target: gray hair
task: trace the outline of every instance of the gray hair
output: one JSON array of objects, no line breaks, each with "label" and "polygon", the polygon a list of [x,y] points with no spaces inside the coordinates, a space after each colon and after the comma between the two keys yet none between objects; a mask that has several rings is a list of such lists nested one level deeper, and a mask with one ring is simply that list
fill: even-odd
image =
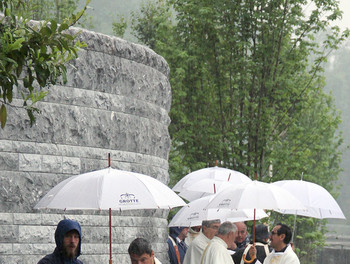
[{"label": "gray hair", "polygon": [[214,220],[203,220],[202,222],[202,226],[209,227],[211,227],[209,226],[216,223],[220,224],[221,223],[220,219],[216,219]]},{"label": "gray hair", "polygon": [[226,235],[231,232],[235,233],[237,230],[237,229],[236,225],[228,221],[227,221],[223,223],[222,223],[219,228],[218,233],[218,235]]}]

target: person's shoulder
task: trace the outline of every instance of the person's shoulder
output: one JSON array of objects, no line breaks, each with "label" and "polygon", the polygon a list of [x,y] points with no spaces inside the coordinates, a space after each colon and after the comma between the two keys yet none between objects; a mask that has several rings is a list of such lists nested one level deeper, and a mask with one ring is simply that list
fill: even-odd
[{"label": "person's shoulder", "polygon": [[40,260],[39,261],[37,264],[55,264],[56,262],[55,263],[55,258],[54,254],[51,254],[47,255]]},{"label": "person's shoulder", "polygon": [[168,246],[169,250],[174,250],[174,245],[176,245],[176,244],[172,239],[170,236],[167,241]]}]

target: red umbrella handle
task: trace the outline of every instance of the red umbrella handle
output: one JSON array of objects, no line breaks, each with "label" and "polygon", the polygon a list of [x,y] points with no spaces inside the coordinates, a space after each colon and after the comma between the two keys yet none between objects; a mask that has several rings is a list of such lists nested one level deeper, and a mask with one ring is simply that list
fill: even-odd
[{"label": "red umbrella handle", "polygon": [[111,208],[109,208],[109,234],[110,240],[109,238],[110,242],[109,240],[110,244],[110,257],[109,264],[112,264],[112,237],[111,222]]}]

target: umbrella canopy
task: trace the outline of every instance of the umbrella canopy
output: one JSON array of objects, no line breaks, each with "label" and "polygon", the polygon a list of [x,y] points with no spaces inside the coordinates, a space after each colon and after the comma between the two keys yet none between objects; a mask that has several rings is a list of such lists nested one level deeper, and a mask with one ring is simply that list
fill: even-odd
[{"label": "umbrella canopy", "polygon": [[213,208],[218,209],[222,209],[226,208],[239,210],[244,209],[265,209],[272,210],[281,209],[304,210],[306,209],[299,200],[291,194],[280,187],[275,185],[254,180],[254,181],[224,189],[224,190],[216,194],[208,204],[207,209]]},{"label": "umbrella canopy", "polygon": [[311,182],[300,180],[283,180],[272,183],[286,190],[296,196],[302,203],[306,208],[306,210],[279,210],[280,213],[287,214],[293,214],[310,217],[321,219],[328,218],[333,218],[346,219],[341,209],[336,201],[330,193],[323,187],[317,184]]},{"label": "umbrella canopy", "polygon": [[[252,220],[254,219],[254,211],[251,209],[238,210],[224,209],[205,209],[209,202],[213,198],[213,194],[193,201],[188,204],[180,209],[176,215],[174,216],[169,224],[169,227],[176,226],[187,226],[191,227],[196,226],[200,226],[203,220],[209,220],[220,219],[222,222],[227,221],[236,222]],[[258,210],[256,214],[256,219],[261,219],[269,216],[262,210]]]},{"label": "umbrella canopy", "polygon": [[209,196],[217,193],[228,187],[232,186],[234,183],[230,181],[222,181],[211,179],[205,179],[192,183],[194,184],[187,186],[189,187],[185,187],[186,189],[178,193],[178,195],[188,200],[189,201],[193,201],[203,197]]},{"label": "umbrella canopy", "polygon": [[63,181],[50,190],[34,207],[36,209],[48,208],[70,210],[75,209],[90,209],[107,210],[110,208],[113,210],[125,210],[146,209],[165,208],[169,209],[174,207],[187,205],[179,196],[163,183],[149,176],[137,173],[119,170],[110,167],[105,169],[95,171],[73,176]]},{"label": "umbrella canopy", "polygon": [[[238,185],[231,188],[227,188],[215,195],[208,205],[207,209],[213,208],[220,209],[228,208],[237,210],[248,209],[254,209],[255,213],[259,209],[266,209],[270,210],[283,209],[304,210],[305,208],[298,199],[278,186],[254,180],[254,181],[247,183]],[[256,218],[254,218],[253,227],[253,244],[255,244],[255,222]],[[244,253],[242,257],[246,263],[245,255]],[[256,256],[252,257],[253,260]]]},{"label": "umbrella canopy", "polygon": [[44,208],[57,209],[72,210],[76,209],[109,210],[109,228],[110,250],[110,258],[109,263],[112,264],[111,214],[111,210],[159,209],[157,208],[169,209],[174,207],[187,205],[175,192],[159,181],[151,177],[137,173],[119,170],[108,167],[108,168],[73,176],[63,181],[50,190],[35,206],[34,209],[46,209]]},{"label": "umbrella canopy", "polygon": [[[227,188],[217,194],[208,204],[207,209],[213,208],[220,209],[228,208],[237,210],[246,209],[252,209],[256,212],[257,209],[266,209],[270,210],[283,209],[304,210],[305,208],[298,199],[278,186],[254,180],[254,181],[247,183],[238,185],[231,188]],[[253,228],[253,244],[255,245],[255,219],[254,217]],[[243,259],[246,263],[245,254],[243,254]],[[255,257],[251,256],[253,260]]]},{"label": "umbrella canopy", "polygon": [[249,177],[237,171],[225,168],[215,166],[215,167],[204,168],[190,173],[181,179],[173,188],[174,191],[179,192],[179,196],[183,197],[189,201],[192,201],[202,197],[216,193],[227,187],[230,183],[235,185],[252,181]]}]

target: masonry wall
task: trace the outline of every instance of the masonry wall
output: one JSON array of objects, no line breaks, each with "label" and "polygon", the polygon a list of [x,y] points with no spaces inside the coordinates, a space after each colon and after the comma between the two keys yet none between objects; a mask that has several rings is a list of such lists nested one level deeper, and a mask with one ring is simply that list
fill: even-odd
[{"label": "masonry wall", "polygon": [[[51,87],[48,96],[38,106],[42,111],[33,127],[30,127],[26,113],[22,108],[13,107],[8,109],[8,121],[5,129],[0,132],[0,263],[18,263],[29,264],[36,263],[43,256],[53,251],[55,245],[53,236],[56,224],[65,217],[78,220],[81,224],[83,232],[82,245],[82,260],[86,263],[108,263],[109,255],[109,244],[108,213],[103,211],[75,211],[71,212],[51,211],[37,211],[32,208],[46,192],[59,182],[73,175],[107,167],[108,163],[107,156],[111,153],[111,167],[148,174],[164,183],[168,183],[168,155],[170,147],[170,138],[168,132],[171,91],[168,79],[169,69],[165,60],[146,47],[127,42],[121,39],[83,30],[79,38],[87,43],[87,47],[79,52],[79,58],[68,65],[68,83]],[[152,241],[156,254],[163,263],[167,263],[167,210],[145,210],[133,212],[113,212],[113,227],[112,234],[114,263],[128,263],[127,247],[132,240],[138,236],[144,236]],[[14,106],[20,106],[22,102],[19,92],[14,101]],[[75,34],[79,29],[71,29]]]}]

